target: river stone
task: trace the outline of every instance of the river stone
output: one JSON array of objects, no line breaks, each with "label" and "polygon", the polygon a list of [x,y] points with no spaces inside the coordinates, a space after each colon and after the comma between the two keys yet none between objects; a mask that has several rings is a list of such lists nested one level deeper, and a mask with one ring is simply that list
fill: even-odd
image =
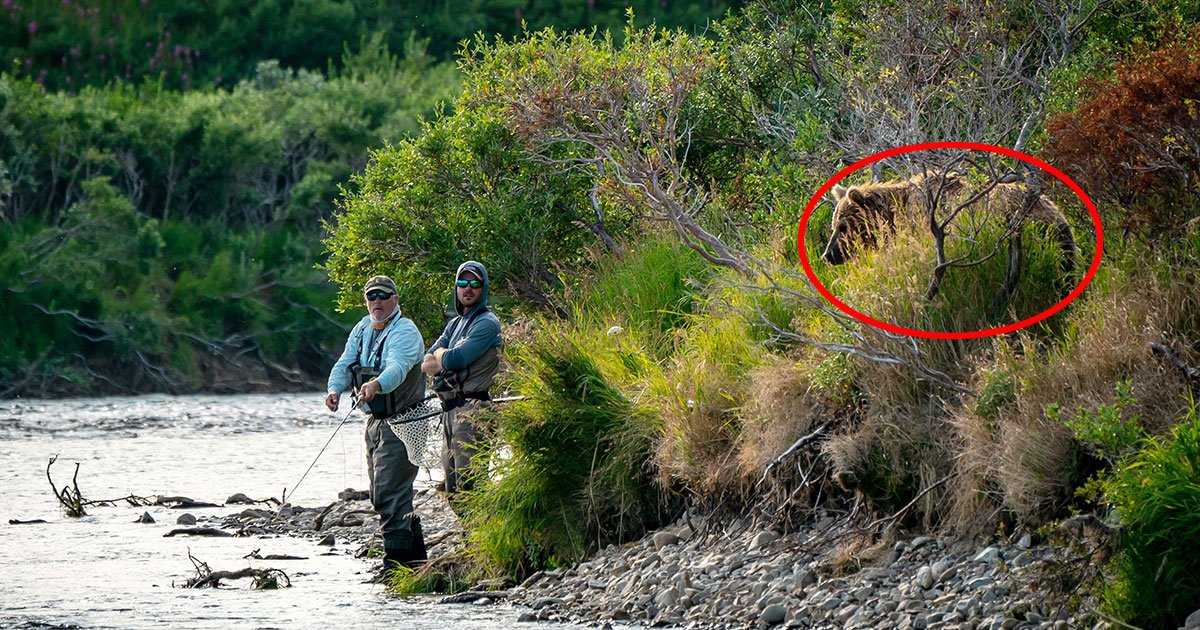
[{"label": "river stone", "polygon": [[1195,630],[1200,629],[1200,610],[1197,610],[1192,613],[1186,618],[1183,628],[1186,630]]},{"label": "river stone", "polygon": [[350,488],[347,488],[337,494],[339,500],[346,501],[361,501],[369,499],[369,491],[361,491]]},{"label": "river stone", "polygon": [[922,589],[925,590],[932,588],[934,581],[933,572],[929,566],[923,566],[918,569],[915,578],[914,583]]},{"label": "river stone", "polygon": [[754,537],[748,548],[749,551],[754,551],[766,546],[780,538],[779,534],[773,531],[768,530],[760,533]]},{"label": "river stone", "polygon": [[253,504],[257,502],[242,493],[235,493],[226,499],[225,504]]},{"label": "river stone", "polygon": [[787,612],[781,604],[771,604],[762,610],[759,618],[762,623],[769,626],[777,625],[785,620]]},{"label": "river stone", "polygon": [[177,524],[182,525],[194,525],[198,522],[195,516],[189,513],[184,513],[177,518]]},{"label": "river stone", "polygon": [[660,550],[668,546],[676,544],[681,540],[679,536],[672,532],[665,531],[661,531],[654,534],[652,538],[653,543],[656,550]]},{"label": "river stone", "polygon": [[335,545],[336,539],[333,533],[328,534],[317,543],[318,545],[323,546],[329,546],[331,547]]},{"label": "river stone", "polygon": [[944,559],[936,562],[930,567],[935,581],[939,583],[953,578],[957,571],[957,566],[950,560]]},{"label": "river stone", "polygon": [[530,606],[535,610],[539,610],[548,606],[561,604],[565,603],[563,599],[552,597],[543,597],[534,601]]},{"label": "river stone", "polygon": [[981,551],[974,557],[973,562],[977,563],[982,562],[993,564],[998,561],[1000,554],[998,549],[994,546],[990,546]]},{"label": "river stone", "polygon": [[147,512],[145,512],[134,522],[146,524],[151,524],[155,523],[155,519]]}]

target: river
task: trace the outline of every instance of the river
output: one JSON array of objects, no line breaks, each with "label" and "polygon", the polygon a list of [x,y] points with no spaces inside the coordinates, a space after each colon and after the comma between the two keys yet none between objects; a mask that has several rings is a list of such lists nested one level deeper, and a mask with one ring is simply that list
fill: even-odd
[{"label": "river", "polygon": [[[367,488],[361,421],[356,416],[342,428],[299,487],[294,487],[342,417],[324,410],[320,395],[152,396],[57,400],[14,399],[0,402],[0,627],[133,628],[456,628],[491,630],[511,628],[520,611],[507,606],[440,605],[431,597],[397,598],[367,581],[369,565],[343,548],[330,555],[310,539],[163,537],[181,512],[164,507],[91,507],[83,518],[67,518],[59,508],[45,475],[50,456],[59,458],[50,470],[59,489],[68,484],[79,462],[78,485],[85,499],[111,499],[129,496],[179,495],[219,504],[238,491],[256,499],[279,497],[286,486],[292,503],[311,507],[329,504],[343,488]],[[243,557],[257,549],[263,554],[302,555],[306,560],[264,563],[287,571],[292,588],[262,591],[250,589],[246,579],[215,589],[183,589],[176,586],[195,574],[188,552],[217,570],[235,570],[250,565]],[[225,516],[245,507],[231,506],[189,511],[195,514]],[[146,511],[157,521],[151,525],[135,522]],[[417,485],[429,485],[435,479],[423,470]],[[43,524],[9,524],[11,519],[48,521]],[[531,628],[566,627],[542,623]]]}]

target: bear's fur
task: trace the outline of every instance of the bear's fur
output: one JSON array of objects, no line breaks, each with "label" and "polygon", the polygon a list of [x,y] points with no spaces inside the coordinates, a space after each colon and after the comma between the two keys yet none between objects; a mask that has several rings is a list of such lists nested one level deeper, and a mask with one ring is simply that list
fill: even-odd
[{"label": "bear's fur", "polygon": [[[914,226],[928,221],[925,211],[927,195],[937,194],[940,199],[940,207],[948,209],[967,198],[968,187],[962,177],[950,172],[939,182],[930,178],[928,188],[925,176],[921,175],[908,179],[846,187],[835,185],[832,190],[835,206],[832,223],[833,231],[821,259],[832,265],[845,264],[858,248],[878,246],[880,231],[894,232],[898,220]],[[1050,226],[1063,254],[1063,277],[1073,274],[1077,247],[1065,216],[1051,200],[1040,194],[1031,199],[1028,188],[1023,183],[998,183],[987,194],[989,204],[1011,219]],[[1015,238],[1010,243],[1009,281],[1003,291],[1010,294],[1021,267],[1019,239]],[[1015,233],[1020,234],[1018,225]]]}]

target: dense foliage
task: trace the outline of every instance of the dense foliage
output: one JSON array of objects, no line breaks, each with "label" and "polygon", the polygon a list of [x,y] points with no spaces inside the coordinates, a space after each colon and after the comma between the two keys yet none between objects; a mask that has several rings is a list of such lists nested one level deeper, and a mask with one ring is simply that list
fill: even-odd
[{"label": "dense foliage", "polygon": [[370,34],[381,33],[392,50],[404,50],[406,40],[415,37],[428,41],[430,53],[439,60],[448,60],[461,42],[478,32],[512,36],[528,30],[554,26],[562,29],[617,28],[625,19],[626,7],[665,26],[703,29],[708,20],[718,19],[741,2],[720,0],[696,2],[618,2],[611,0],[528,2],[373,0],[221,0],[199,3],[158,0],[100,0],[8,1],[0,8],[0,60],[17,72],[52,89],[76,90],[86,86],[103,86],[113,81],[158,83],[169,88],[207,88],[233,85],[254,75],[260,60],[276,59],[283,67],[321,72],[331,65],[337,66],[345,43],[355,45]]},{"label": "dense foliage", "polygon": [[[965,139],[1033,149],[1056,142],[1041,123],[1051,114],[1080,116],[1094,94],[1078,88],[1088,77],[1131,76],[1112,51],[1155,50],[1130,57],[1132,65],[1162,55],[1176,60],[1170,68],[1133,71],[1139,77],[1187,74],[1173,42],[1147,41],[1154,28],[1184,15],[1153,3],[1073,12],[1012,2],[977,10],[931,2],[889,7],[764,0],[721,23],[712,42],[685,33],[628,29],[616,39],[542,30],[511,41],[476,41],[463,55],[466,89],[456,109],[426,130],[437,146],[476,145],[481,133],[507,141],[498,152],[517,180],[571,175],[567,208],[547,205],[547,217],[570,216],[552,242],[566,245],[550,266],[579,281],[544,286],[555,308],[515,335],[510,388],[531,402],[497,409],[490,447],[506,473],[469,499],[473,557],[482,568],[518,574],[559,564],[621,535],[604,522],[646,522],[679,496],[772,515],[784,523],[822,509],[863,510],[883,526],[947,526],[972,534],[1035,527],[1081,506],[1074,491],[1110,459],[1080,455],[1110,432],[1093,425],[1138,400],[1119,435],[1166,433],[1180,416],[1185,382],[1171,377],[1146,349],[1151,342],[1169,345],[1188,363],[1197,357],[1185,342],[1200,331],[1194,285],[1199,239],[1189,224],[1185,238],[1147,244],[1108,236],[1106,265],[1080,300],[1044,324],[1007,337],[952,342],[890,338],[831,311],[794,267],[795,220],[812,191],[847,162],[904,140]],[[1059,300],[1063,254],[1038,230],[1025,229],[1024,269],[1016,293],[998,309],[991,298],[1008,269],[1003,254],[947,275],[937,300],[924,300],[932,251],[924,239],[899,236],[844,267],[816,266],[823,284],[880,319],[927,330],[977,329],[1038,311]],[[359,224],[379,226],[392,217],[390,250],[415,267],[433,246],[405,247],[424,214],[446,209],[421,194],[427,179],[402,169],[429,151],[420,139],[375,153],[372,167],[337,219],[358,231],[337,232],[329,242],[340,275],[365,268],[347,254],[368,241]],[[635,299],[649,278],[625,274],[655,258],[652,240],[677,236],[702,258],[727,268],[702,275],[681,262],[670,277],[685,277],[686,315],[649,334],[624,326],[639,313],[673,311]],[[587,502],[579,493],[617,466],[630,481],[651,474],[664,494],[626,493],[627,500]],[[462,169],[450,190],[487,190],[494,205],[532,207],[480,169]],[[1154,111],[1188,112],[1197,95],[1188,81],[1156,80],[1164,101]],[[453,247],[481,248],[501,262],[510,255],[473,224],[462,223]],[[1177,133],[1156,137],[1148,126],[1134,141],[1161,151],[1196,133],[1193,119],[1180,115]],[[1074,221],[1080,267],[1095,253],[1095,236],[1086,222]],[[829,233],[829,210],[820,210],[809,227],[809,260]],[[1178,179],[1149,181],[1148,203],[1180,193]],[[1047,185],[1045,189],[1072,218],[1083,214],[1079,202]],[[902,176],[921,164],[892,159],[874,176]],[[1106,220],[1123,215],[1114,198],[1096,194]],[[578,450],[540,435],[594,450],[590,465],[577,469]],[[550,484],[566,468],[575,480],[567,490]],[[1155,230],[1180,224],[1143,212]],[[394,195],[390,211],[372,216],[371,206]],[[605,441],[633,427],[637,440]],[[595,399],[569,386],[587,381]],[[764,60],[782,56],[784,63],[768,72]],[[588,440],[571,437],[589,419]],[[546,462],[550,451],[563,451],[568,460]],[[548,527],[566,520],[580,528]]]},{"label": "dense foliage", "polygon": [[255,76],[227,90],[178,92],[154,86],[87,88],[76,94],[49,92],[30,80],[0,74],[0,217],[4,219],[1,288],[5,295],[0,326],[23,333],[6,338],[0,348],[0,370],[8,393],[277,388],[313,386],[340,342],[348,319],[325,315],[335,292],[314,265],[318,262],[321,222],[332,213],[337,192],[367,161],[366,147],[402,139],[420,130],[420,121],[457,90],[457,74],[450,65],[435,65],[414,46],[401,61],[377,37],[343,58],[342,69],[330,76],[286,69],[271,61],[261,63]]},{"label": "dense foliage", "polygon": [[1181,227],[1197,217],[1197,191],[1189,184],[1200,177],[1200,138],[1195,134],[1200,122],[1195,100],[1200,91],[1200,33],[1193,27],[1157,49],[1143,50],[1121,65],[1111,79],[1088,81],[1087,99],[1072,112],[1065,112],[1048,124],[1048,155],[1110,209],[1116,224],[1128,231],[1143,233],[1152,238]]}]

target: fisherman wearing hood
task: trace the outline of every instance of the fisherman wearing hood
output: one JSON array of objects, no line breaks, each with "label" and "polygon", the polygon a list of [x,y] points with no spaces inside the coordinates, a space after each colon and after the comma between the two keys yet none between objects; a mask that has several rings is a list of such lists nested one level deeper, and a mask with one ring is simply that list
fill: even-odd
[{"label": "fisherman wearing hood", "polygon": [[470,476],[470,467],[478,434],[470,419],[477,410],[487,406],[490,399],[489,391],[499,367],[499,354],[502,344],[499,318],[488,309],[488,277],[485,267],[477,261],[468,261],[459,266],[456,275],[454,293],[454,305],[457,316],[449,320],[442,334],[432,345],[422,364],[423,372],[435,376],[433,386],[443,404],[447,451],[444,459],[445,489],[450,494],[469,489],[473,485]]},{"label": "fisherman wearing hood", "polygon": [[330,412],[338,410],[341,392],[351,386],[369,414],[365,430],[371,503],[379,515],[385,553],[384,569],[394,569],[396,564],[410,568],[428,558],[419,520],[413,513],[414,482],[419,470],[409,459],[404,443],[392,432],[386,420],[423,401],[425,379],[419,368],[425,350],[420,332],[411,320],[401,316],[395,283],[386,276],[374,276],[364,285],[364,301],[369,313],[351,331],[343,353],[330,372],[325,403]]}]

